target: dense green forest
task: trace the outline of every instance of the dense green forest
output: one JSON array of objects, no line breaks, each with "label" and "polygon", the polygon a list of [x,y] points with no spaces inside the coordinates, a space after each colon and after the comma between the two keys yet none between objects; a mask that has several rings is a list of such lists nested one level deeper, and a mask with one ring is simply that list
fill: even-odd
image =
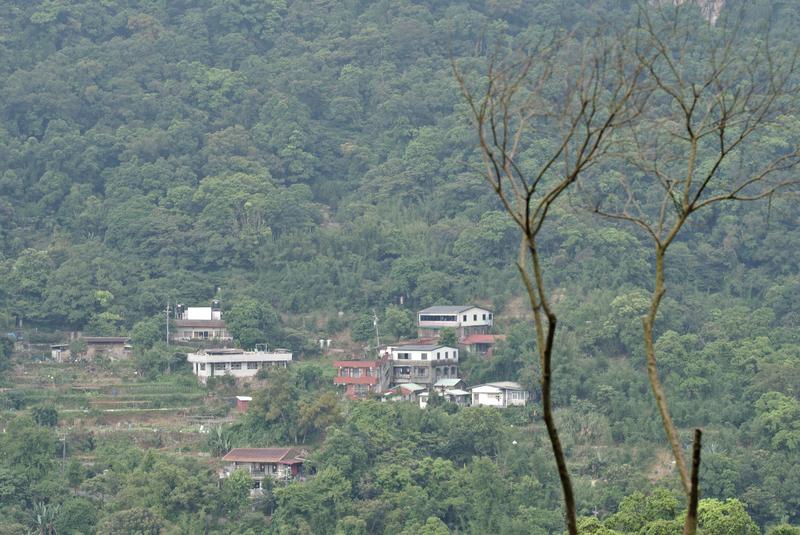
[{"label": "dense green forest", "polygon": [[[465,361],[468,382],[518,380],[537,393],[533,336],[514,263],[517,251],[516,230],[481,175],[476,139],[450,60],[482,68],[488,50],[520,47],[552,28],[589,33],[599,25],[633,19],[632,2],[619,0],[511,1],[203,0],[196,1],[44,0],[0,3],[0,274],[0,326],[49,341],[47,332],[79,330],[94,334],[133,333],[139,374],[155,379],[169,366],[152,345],[160,333],[154,319],[170,300],[199,305],[219,295],[238,338],[289,346],[310,365],[265,378],[252,411],[207,440],[206,452],[217,455],[227,446],[308,445],[317,477],[270,490],[255,503],[246,499],[250,481],[220,481],[204,457],[144,450],[114,436],[59,438],[57,413],[3,391],[0,444],[0,533],[234,533],[327,534],[560,533],[563,529],[558,482],[537,409],[496,411],[343,401],[333,394],[325,362],[315,363],[314,339],[336,335],[369,338],[373,308],[392,338],[412,335],[411,312],[427,305],[478,302],[491,306],[506,337],[492,359]],[[670,251],[667,295],[659,317],[657,347],[674,417],[688,446],[692,426],[705,429],[700,530],[706,534],[800,533],[800,503],[800,215],[795,196],[714,206],[689,225]],[[676,478],[656,471],[665,439],[645,379],[640,318],[650,302],[652,252],[648,240],[631,226],[598,219],[568,199],[558,206],[540,239],[548,285],[555,290],[561,323],[553,393],[586,534],[679,534],[684,506]],[[768,22],[775,46],[797,47],[800,7],[793,2],[749,1],[741,33],[756,44]],[[1,386],[10,387],[11,343],[0,344]],[[798,131],[769,131],[762,142],[769,148],[791,143]],[[698,35],[709,30],[697,9]]]}]

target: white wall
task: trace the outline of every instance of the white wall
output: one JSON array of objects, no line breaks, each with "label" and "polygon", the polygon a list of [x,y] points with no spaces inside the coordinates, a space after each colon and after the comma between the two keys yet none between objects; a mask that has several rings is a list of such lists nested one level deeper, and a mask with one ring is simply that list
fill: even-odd
[{"label": "white wall", "polygon": [[[212,367],[214,376],[230,375],[236,378],[254,377],[260,368],[275,366],[286,367],[292,360],[292,354],[288,352],[284,353],[247,352],[226,354],[189,353],[187,358],[193,373],[204,382],[212,375]],[[238,363],[239,369],[233,369]],[[248,365],[256,367],[248,367]]]},{"label": "white wall", "polygon": [[183,319],[190,320],[212,320],[212,311],[211,307],[187,307],[185,315]]},{"label": "white wall", "polygon": [[[391,348],[391,360],[400,362],[407,361],[420,361],[453,360],[458,361],[458,349],[448,346],[444,346],[431,350],[409,350],[405,349],[401,346]],[[402,353],[409,353],[409,359],[400,359],[398,355]],[[423,354],[426,357],[423,359]],[[438,353],[439,358],[436,357]]]},{"label": "white wall", "polygon": [[472,395],[472,405],[479,405],[501,407],[505,407],[503,393],[502,392],[495,393],[473,392]]},{"label": "white wall", "polygon": [[418,325],[421,327],[455,327],[488,326],[492,326],[493,322],[493,316],[490,311],[477,307],[473,307],[457,314],[451,314],[456,316],[455,322],[445,321],[424,321],[420,319],[421,314],[417,314]]}]

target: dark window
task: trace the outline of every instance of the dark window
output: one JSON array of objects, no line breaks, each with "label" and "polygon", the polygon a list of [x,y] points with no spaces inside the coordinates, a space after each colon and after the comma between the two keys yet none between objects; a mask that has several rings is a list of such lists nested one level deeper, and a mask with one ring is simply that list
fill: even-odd
[{"label": "dark window", "polygon": [[419,317],[420,321],[441,322],[457,322],[457,315],[420,315]]}]

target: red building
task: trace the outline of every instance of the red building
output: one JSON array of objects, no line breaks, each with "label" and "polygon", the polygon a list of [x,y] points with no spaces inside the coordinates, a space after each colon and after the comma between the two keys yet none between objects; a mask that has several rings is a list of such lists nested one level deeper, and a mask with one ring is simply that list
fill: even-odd
[{"label": "red building", "polygon": [[459,346],[463,347],[468,354],[475,354],[489,358],[492,356],[493,349],[497,342],[506,339],[505,335],[483,334],[471,334],[459,340]]},{"label": "red building", "polygon": [[249,403],[252,401],[252,397],[248,396],[236,396],[236,407],[239,412],[247,412],[249,407]]},{"label": "red building", "polygon": [[370,393],[380,394],[388,388],[390,381],[390,368],[388,359],[384,358],[379,360],[350,360],[334,361],[333,365],[338,370],[333,384],[345,386],[345,395],[353,399],[364,398]]}]

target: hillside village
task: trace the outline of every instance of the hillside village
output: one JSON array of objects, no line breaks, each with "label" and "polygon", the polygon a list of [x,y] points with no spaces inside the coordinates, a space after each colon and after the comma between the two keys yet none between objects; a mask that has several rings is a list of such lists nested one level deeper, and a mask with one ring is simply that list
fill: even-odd
[{"label": "hillside village", "polygon": [[26,0],[0,5],[0,535],[800,535],[800,117],[800,2],[769,0],[434,0],[333,1],[329,0]]},{"label": "hillside village", "polygon": [[[461,367],[464,358],[491,360],[495,344],[506,337],[495,332],[494,315],[491,310],[474,305],[456,306],[429,306],[415,313],[417,337],[379,345],[367,345],[364,351],[345,358],[331,344],[331,340],[320,340],[321,349],[333,359],[329,361],[331,381],[342,400],[354,403],[369,399],[384,402],[406,402],[425,410],[431,403],[449,403],[458,408],[483,406],[496,408],[525,407],[531,395],[518,383],[509,379],[468,386]],[[215,299],[210,306],[187,306],[176,303],[168,315],[168,341],[181,351],[186,351],[184,361],[176,366],[175,373],[190,371],[200,387],[221,383],[225,385],[230,407],[224,411],[228,416],[218,422],[231,422],[248,412],[253,401],[253,388],[273,370],[290,368],[302,363],[288,349],[268,347],[267,343],[257,343],[253,349],[238,348],[226,325],[220,301]],[[245,470],[252,482],[252,496],[259,496],[265,479],[286,482],[305,479],[315,473],[314,467],[305,467],[309,454],[308,447],[279,444],[248,443],[245,447],[225,447],[220,450],[215,465],[222,481],[238,470]],[[72,332],[67,340],[50,345],[50,360],[56,368],[93,370],[101,362],[125,367],[139,351],[128,336],[93,336]],[[138,401],[121,401],[121,407],[109,401],[106,411],[136,410]],[[200,424],[200,434],[210,432],[211,427]],[[19,341],[18,350],[27,347],[24,341]],[[379,341],[376,317],[376,341]]]}]

